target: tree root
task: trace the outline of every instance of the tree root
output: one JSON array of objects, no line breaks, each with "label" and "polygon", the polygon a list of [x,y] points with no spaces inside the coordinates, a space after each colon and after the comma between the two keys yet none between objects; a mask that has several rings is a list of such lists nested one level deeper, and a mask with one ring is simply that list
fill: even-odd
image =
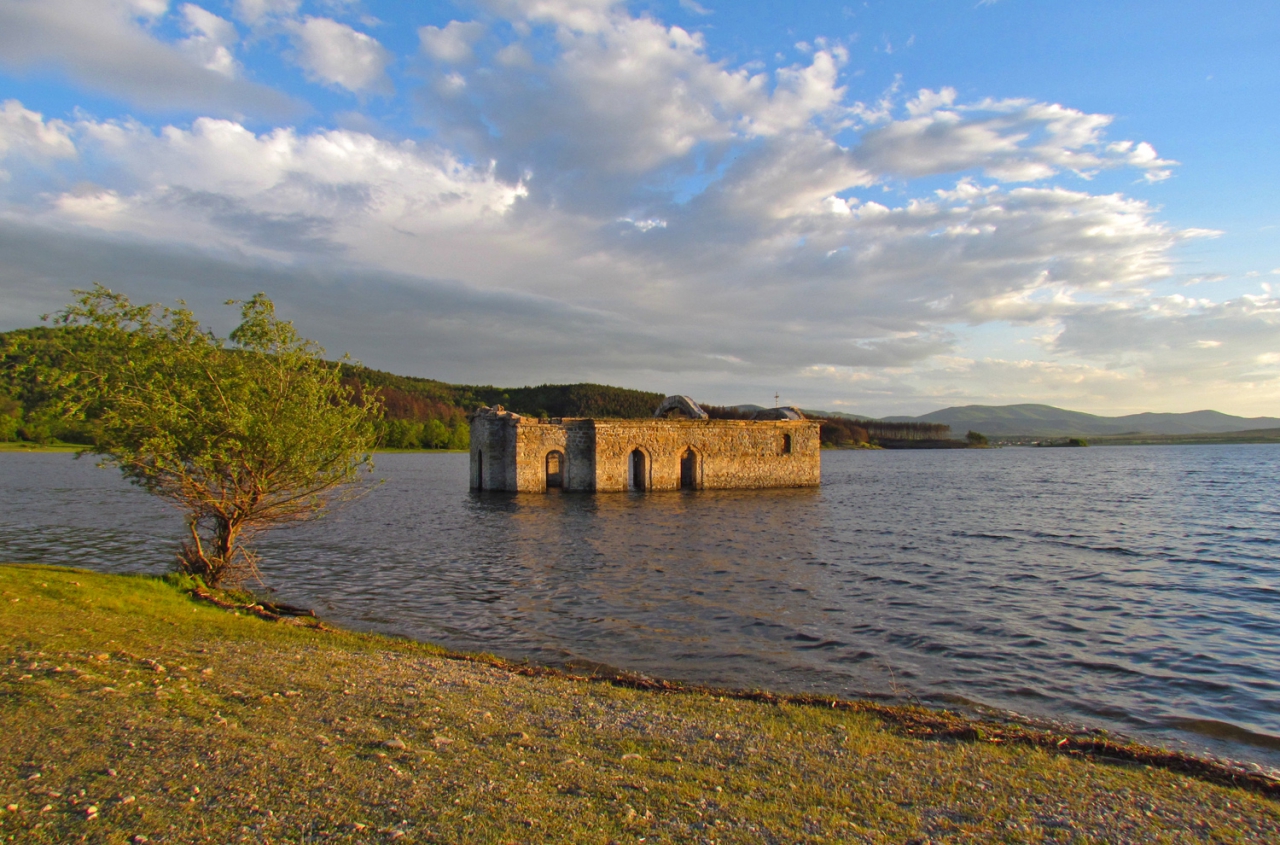
[{"label": "tree root", "polygon": [[309,627],[325,631],[335,631],[319,621],[313,610],[282,603],[261,602],[239,603],[222,598],[203,587],[197,586],[189,593],[195,598],[226,610],[242,611],[267,621],[282,621],[295,624],[305,624]]}]

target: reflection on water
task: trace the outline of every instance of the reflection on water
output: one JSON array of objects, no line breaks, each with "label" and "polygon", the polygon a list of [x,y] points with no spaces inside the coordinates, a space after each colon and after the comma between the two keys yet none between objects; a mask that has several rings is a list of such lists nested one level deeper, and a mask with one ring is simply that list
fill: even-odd
[{"label": "reflection on water", "polygon": [[[825,453],[822,489],[591,495],[468,493],[466,455],[380,455],[381,486],[326,521],[264,536],[263,576],[285,601],[309,605],[338,622],[559,665],[576,661],[713,684],[863,695],[913,694],[930,701],[967,701],[1078,721],[1275,765],[1280,761],[1280,449],[1267,446]],[[0,455],[0,478],[9,505],[0,518],[0,559],[68,562],[110,570],[163,569],[181,534],[180,516],[106,472],[65,455]]]}]

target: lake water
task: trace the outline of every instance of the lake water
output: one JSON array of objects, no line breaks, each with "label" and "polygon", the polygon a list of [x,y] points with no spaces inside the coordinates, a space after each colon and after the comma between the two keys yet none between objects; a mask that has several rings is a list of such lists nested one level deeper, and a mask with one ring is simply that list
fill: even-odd
[{"label": "lake water", "polygon": [[[978,704],[1114,730],[1151,742],[1280,766],[1280,448],[1264,445],[824,453],[821,489],[588,495],[515,495],[468,493],[466,455],[390,454],[377,457],[381,486],[327,520],[264,535],[262,572],[278,599],[311,607],[340,623],[556,665],[602,665],[706,684]],[[86,460],[64,454],[0,454],[0,560],[67,563],[111,571],[163,571],[183,531],[179,514]]]}]

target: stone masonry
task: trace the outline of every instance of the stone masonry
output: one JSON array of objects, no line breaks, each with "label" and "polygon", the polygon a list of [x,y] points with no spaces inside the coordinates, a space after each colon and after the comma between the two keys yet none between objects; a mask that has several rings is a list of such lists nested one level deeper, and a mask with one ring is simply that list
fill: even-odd
[{"label": "stone masonry", "polygon": [[666,417],[646,420],[570,418],[547,420],[523,417],[498,407],[478,409],[471,417],[471,489],[539,493],[558,487],[566,491],[607,492],[634,490],[731,489],[817,486],[820,482],[819,422],[807,420],[795,409],[769,409],[774,419],[716,420],[690,417],[702,410],[685,397],[671,397],[680,400]]}]

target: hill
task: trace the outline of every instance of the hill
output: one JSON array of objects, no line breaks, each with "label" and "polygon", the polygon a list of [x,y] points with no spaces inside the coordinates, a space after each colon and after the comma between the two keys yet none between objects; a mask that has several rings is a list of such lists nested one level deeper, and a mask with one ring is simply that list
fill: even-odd
[{"label": "hill", "polygon": [[1245,418],[1208,410],[1184,413],[1144,413],[1113,417],[1102,416],[1036,404],[1021,404],[1002,406],[973,405],[947,408],[919,416],[886,416],[885,421],[906,422],[925,422],[949,425],[954,431],[978,431],[989,436],[1018,436],[1059,437],[1133,434],[1186,435],[1223,433],[1280,427],[1280,418],[1261,417]]},{"label": "hill", "polygon": [[[499,404],[521,415],[548,417],[595,417],[640,418],[651,416],[663,399],[663,394],[588,383],[507,388],[488,385],[459,385],[426,378],[397,375],[360,366],[343,364],[341,377],[355,390],[357,398],[375,392],[384,402],[385,418],[382,424],[382,444],[389,448],[430,448],[467,449],[470,440],[467,413],[479,406]],[[49,396],[41,381],[23,366],[34,357],[56,366],[61,345],[69,340],[65,330],[46,326],[0,333],[0,441],[93,443],[92,424],[67,424],[48,413]],[[84,342],[87,336],[81,335],[76,342]]]}]

